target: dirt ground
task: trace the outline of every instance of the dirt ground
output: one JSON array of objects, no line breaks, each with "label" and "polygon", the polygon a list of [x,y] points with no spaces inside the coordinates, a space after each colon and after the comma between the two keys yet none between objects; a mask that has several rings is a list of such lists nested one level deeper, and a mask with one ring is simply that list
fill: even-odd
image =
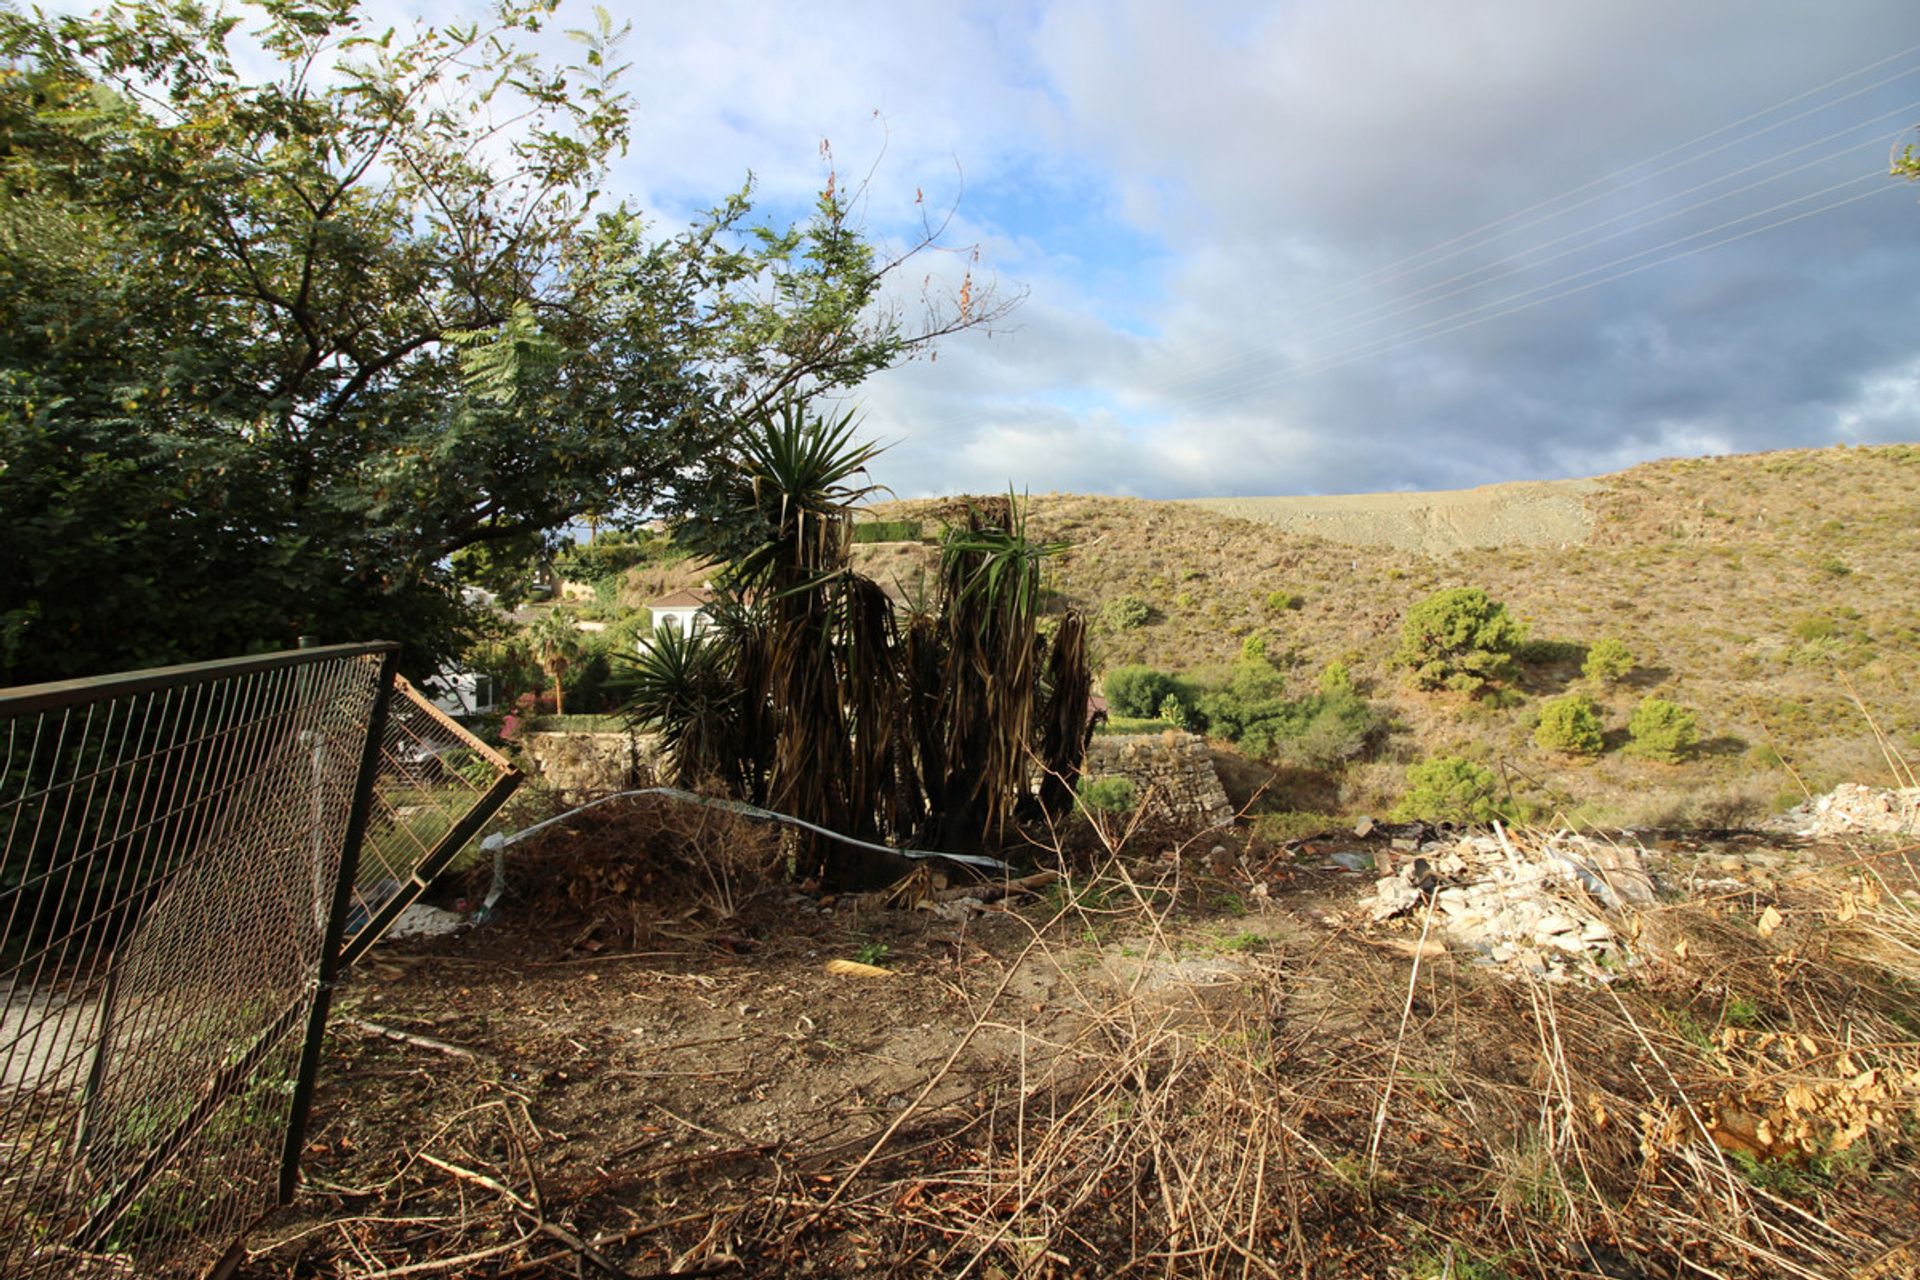
[{"label": "dirt ground", "polygon": [[1347,545],[1388,547],[1438,557],[1469,549],[1495,547],[1561,547],[1585,543],[1594,521],[1583,500],[1604,487],[1597,479],[1497,483],[1467,490],[1252,498],[1189,499],[1189,504],[1238,518],[1274,525],[1292,533]]},{"label": "dirt ground", "polygon": [[[1854,955],[1886,939],[1860,926],[1909,901],[1915,851],[1753,837],[1663,840],[1654,851],[1674,903],[1646,917],[1632,970],[1602,988],[1546,985],[1428,947],[1417,921],[1372,922],[1363,908],[1376,872],[1342,867],[1332,853],[1407,860],[1388,832],[1274,848],[1137,838],[1119,858],[958,919],[773,882],[754,892],[633,859],[617,824],[525,868],[498,921],[456,937],[383,944],[340,995],[298,1203],[255,1232],[242,1276],[1125,1275],[1453,1276],[1912,1275],[1920,1132],[1920,989]],[[1828,1129],[1740,1164],[1719,1136],[1740,1106],[1767,1111],[1766,1079],[1800,1084],[1801,1116],[1820,1113],[1841,1075],[1854,1081],[1843,1144]],[[1833,906],[1869,878],[1889,889],[1873,908]],[[574,884],[546,883],[577,862]]]}]

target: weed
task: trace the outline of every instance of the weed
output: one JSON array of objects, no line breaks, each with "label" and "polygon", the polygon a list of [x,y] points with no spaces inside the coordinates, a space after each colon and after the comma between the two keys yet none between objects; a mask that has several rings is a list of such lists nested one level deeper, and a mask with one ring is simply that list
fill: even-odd
[{"label": "weed", "polygon": [[884,963],[890,952],[890,948],[885,942],[871,941],[862,945],[856,952],[855,959],[862,964],[878,966]]}]

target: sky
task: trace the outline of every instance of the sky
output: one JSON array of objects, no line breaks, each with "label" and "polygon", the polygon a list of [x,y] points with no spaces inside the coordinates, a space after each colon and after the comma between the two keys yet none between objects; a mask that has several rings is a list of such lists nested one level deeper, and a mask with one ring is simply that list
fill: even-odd
[{"label": "sky", "polygon": [[1907,0],[1658,0],[1298,0],[1266,4],[1052,0],[986,5],[710,3],[623,5],[636,137],[612,184],[667,221],[687,216],[753,175],[761,208],[779,217],[804,208],[831,168],[841,188],[864,179],[863,229],[891,253],[911,247],[922,216],[951,217],[938,249],[918,253],[894,275],[903,320],[920,321],[923,290],[949,306],[962,272],[1015,307],[1000,323],[940,341],[936,354],[875,375],[854,397],[870,435],[891,445],[873,474],[901,496],[1007,489],[1183,497],[1420,489],[1604,473],[1653,458],[1920,438],[1920,189],[1886,177],[1890,148],[1920,121],[1920,7]]}]

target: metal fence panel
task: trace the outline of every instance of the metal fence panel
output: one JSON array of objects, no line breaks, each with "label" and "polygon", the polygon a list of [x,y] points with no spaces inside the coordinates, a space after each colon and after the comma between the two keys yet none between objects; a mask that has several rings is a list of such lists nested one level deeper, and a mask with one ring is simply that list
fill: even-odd
[{"label": "metal fence panel", "polygon": [[369,824],[357,866],[342,964],[350,964],[380,939],[496,811],[522,779],[511,763],[436,707],[404,678],[395,676],[396,689],[383,734]]},{"label": "metal fence panel", "polygon": [[348,910],[342,882],[369,816],[375,753],[368,738],[384,718],[393,645],[348,646],[0,693],[0,1167],[0,1274],[202,1274],[279,1195],[289,1135],[298,1132],[302,1068],[310,1083],[313,1036]]}]

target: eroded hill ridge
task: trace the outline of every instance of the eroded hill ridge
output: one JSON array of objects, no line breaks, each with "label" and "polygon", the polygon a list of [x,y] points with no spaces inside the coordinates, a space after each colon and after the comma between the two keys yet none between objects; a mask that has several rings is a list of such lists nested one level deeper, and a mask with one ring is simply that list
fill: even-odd
[{"label": "eroded hill ridge", "polygon": [[1313,536],[1345,545],[1387,547],[1434,556],[1485,547],[1562,547],[1586,542],[1595,521],[1586,499],[1604,488],[1599,479],[1581,479],[1507,482],[1456,490],[1280,497],[1190,499],[1184,503],[1232,517],[1273,525],[1295,534]]}]

